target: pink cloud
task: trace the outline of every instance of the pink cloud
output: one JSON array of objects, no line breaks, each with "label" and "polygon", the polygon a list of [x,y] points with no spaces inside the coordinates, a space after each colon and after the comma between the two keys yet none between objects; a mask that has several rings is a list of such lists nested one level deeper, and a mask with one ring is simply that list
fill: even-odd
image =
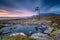
[{"label": "pink cloud", "polygon": [[33,16],[34,14],[34,12],[30,12],[32,11],[21,9],[23,10],[15,10],[18,12],[15,13],[4,10],[0,10],[0,17],[22,17]]}]

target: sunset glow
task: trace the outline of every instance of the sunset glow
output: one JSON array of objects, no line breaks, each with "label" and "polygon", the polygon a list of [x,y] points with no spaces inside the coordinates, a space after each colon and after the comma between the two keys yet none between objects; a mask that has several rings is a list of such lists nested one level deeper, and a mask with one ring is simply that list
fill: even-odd
[{"label": "sunset glow", "polygon": [[33,12],[32,12],[25,10],[21,10],[20,9],[21,13],[15,13],[9,12],[5,10],[0,10],[0,17],[24,17],[33,16],[34,15]]}]

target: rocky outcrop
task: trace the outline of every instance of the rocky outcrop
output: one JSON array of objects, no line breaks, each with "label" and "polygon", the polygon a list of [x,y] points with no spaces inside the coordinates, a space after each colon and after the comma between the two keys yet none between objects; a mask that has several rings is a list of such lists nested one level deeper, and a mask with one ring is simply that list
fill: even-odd
[{"label": "rocky outcrop", "polygon": [[31,37],[36,39],[37,40],[51,40],[53,39],[49,38],[50,37],[46,34],[39,33],[35,33],[31,35]]},{"label": "rocky outcrop", "polygon": [[14,33],[9,36],[15,36],[19,35],[26,36],[24,33]]}]

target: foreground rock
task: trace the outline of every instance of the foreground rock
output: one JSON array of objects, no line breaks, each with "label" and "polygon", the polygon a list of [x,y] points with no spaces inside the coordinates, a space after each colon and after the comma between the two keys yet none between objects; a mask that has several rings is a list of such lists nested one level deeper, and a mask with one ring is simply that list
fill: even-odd
[{"label": "foreground rock", "polygon": [[18,35],[17,36],[13,36],[4,38],[1,40],[36,40],[36,39],[29,37],[31,36],[26,36]]},{"label": "foreground rock", "polygon": [[60,40],[60,30],[58,31],[57,40]]},{"label": "foreground rock", "polygon": [[26,36],[24,33],[14,33],[9,36],[15,36],[19,35]]},{"label": "foreground rock", "polygon": [[53,31],[53,28],[51,27],[47,27],[49,28],[45,30],[44,33],[49,34]]},{"label": "foreground rock", "polygon": [[35,33],[31,35],[31,37],[36,39],[37,40],[53,40],[46,34],[39,33]]}]

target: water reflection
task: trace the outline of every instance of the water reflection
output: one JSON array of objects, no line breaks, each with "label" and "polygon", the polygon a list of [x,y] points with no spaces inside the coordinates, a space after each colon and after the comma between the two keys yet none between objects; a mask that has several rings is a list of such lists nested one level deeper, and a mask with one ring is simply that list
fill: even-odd
[{"label": "water reflection", "polygon": [[40,32],[43,33],[45,29],[44,27],[44,29],[39,27],[42,25],[35,25],[25,26],[18,24],[11,26],[7,26],[1,29],[2,31],[3,29],[3,36],[0,37],[7,37],[12,34],[15,33],[21,33],[21,32],[27,35],[27,36],[31,36],[32,34]]},{"label": "water reflection", "polygon": [[5,33],[11,33],[9,34],[14,33],[18,33],[22,32],[26,34],[26,35],[30,35],[29,32],[30,31],[32,31],[32,33],[36,33],[37,31],[35,28],[36,25],[27,26],[23,26],[19,24],[15,25],[14,25],[10,27],[7,27],[0,29],[5,31],[2,32]]}]

